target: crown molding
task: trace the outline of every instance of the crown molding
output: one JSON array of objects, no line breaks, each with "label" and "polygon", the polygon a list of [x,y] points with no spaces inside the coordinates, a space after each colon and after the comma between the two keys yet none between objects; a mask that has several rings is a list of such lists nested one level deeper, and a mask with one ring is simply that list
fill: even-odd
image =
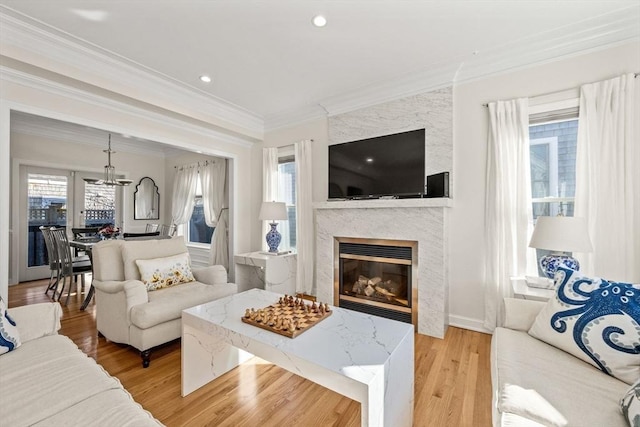
[{"label": "crown molding", "polygon": [[289,110],[276,114],[267,116],[265,119],[265,132],[269,132],[278,129],[302,124],[302,123],[327,117],[327,111],[320,105],[310,105]]},{"label": "crown molding", "polygon": [[229,144],[244,147],[251,147],[255,141],[241,138],[166,116],[162,114],[150,111],[79,89],[68,86],[8,67],[0,65],[0,82],[9,82],[32,88],[41,91],[107,109],[118,113],[122,113],[165,126],[169,126],[182,131],[186,131]]},{"label": "crown molding", "polygon": [[[101,48],[20,14],[5,6],[0,6],[0,38],[2,42],[4,54],[18,56],[21,52],[31,58],[39,58],[40,63],[36,65],[90,84],[101,81],[100,87],[126,96],[218,126],[229,128],[236,132],[244,133],[251,138],[262,139],[264,130],[264,121],[260,116],[219,98]],[[23,58],[13,56],[19,60]]]}]

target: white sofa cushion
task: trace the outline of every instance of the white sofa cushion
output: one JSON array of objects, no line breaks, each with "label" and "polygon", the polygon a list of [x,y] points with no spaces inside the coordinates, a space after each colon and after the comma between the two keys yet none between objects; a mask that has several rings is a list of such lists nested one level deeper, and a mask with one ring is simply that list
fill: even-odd
[{"label": "white sofa cushion", "polygon": [[[516,384],[525,389],[534,390],[555,408],[567,421],[569,426],[579,426],[588,425],[614,427],[627,425],[619,408],[619,400],[629,386],[613,377],[604,374],[598,369],[565,352],[532,337],[525,332],[511,330],[504,328],[496,328],[493,335],[491,356],[493,388],[497,391],[495,404],[497,409],[501,408],[501,393],[506,384]],[[520,419],[520,415],[499,411],[497,425],[508,426],[507,420]]]},{"label": "white sofa cushion", "polygon": [[141,260],[136,260],[142,282],[147,286],[147,290],[153,291],[179,284],[195,281],[195,279],[191,269],[189,253],[185,252],[180,254],[167,257]]},{"label": "white sofa cushion", "polygon": [[144,304],[139,304],[132,307],[131,312],[131,322],[140,329],[146,329],[159,324],[176,319],[180,319],[182,310],[234,294],[237,290],[236,286],[232,284],[208,285],[198,282],[192,282],[190,283],[185,283],[175,286],[162,289],[148,293],[149,302]]},{"label": "white sofa cushion", "polygon": [[640,376],[640,285],[612,282],[597,278],[589,278],[561,265],[557,270],[555,278],[557,287],[556,296],[550,299],[537,317],[528,334],[572,354],[631,385]]}]

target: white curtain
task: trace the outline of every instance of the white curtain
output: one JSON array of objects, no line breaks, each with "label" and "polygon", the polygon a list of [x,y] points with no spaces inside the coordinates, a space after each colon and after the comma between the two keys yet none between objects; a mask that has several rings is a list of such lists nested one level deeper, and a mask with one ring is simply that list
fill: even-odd
[{"label": "white curtain", "polygon": [[535,264],[535,255],[527,248],[532,229],[531,182],[530,173],[528,99],[514,100],[489,103],[490,128],[488,146],[486,187],[485,224],[485,316],[484,327],[492,331],[500,323],[502,308],[502,299],[511,295],[511,277],[526,274],[528,253],[532,254],[529,259]]},{"label": "white curtain", "polygon": [[[273,147],[263,149],[263,201],[270,201],[285,202],[281,198],[279,189],[278,168],[278,149]],[[289,221],[279,220],[277,230],[282,235],[282,240],[278,251],[284,251],[289,250]],[[263,222],[263,237],[270,230],[269,219]],[[264,238],[262,244],[265,250],[269,249]]]},{"label": "white curtain", "polygon": [[226,159],[219,159],[214,162],[209,162],[199,168],[202,188],[203,207],[206,224],[210,227],[216,227],[212,236],[210,250],[210,261],[212,265],[223,265],[227,270],[229,266],[227,219],[227,210]]},{"label": "white curtain", "polygon": [[297,260],[296,291],[313,294],[314,289],[314,235],[312,200],[312,140],[303,140],[295,144],[296,186],[296,226]]},{"label": "white curtain", "polygon": [[638,104],[634,75],[628,74],[613,79],[581,86],[576,168],[575,216],[586,217],[594,251],[587,254],[575,254],[581,263],[581,271],[612,280],[640,282],[640,143],[636,137],[634,126],[639,120],[635,108]]},{"label": "white curtain", "polygon": [[180,225],[187,223],[190,219],[193,211],[198,175],[197,167],[193,166],[185,166],[177,169],[174,181],[172,201],[172,223]]}]

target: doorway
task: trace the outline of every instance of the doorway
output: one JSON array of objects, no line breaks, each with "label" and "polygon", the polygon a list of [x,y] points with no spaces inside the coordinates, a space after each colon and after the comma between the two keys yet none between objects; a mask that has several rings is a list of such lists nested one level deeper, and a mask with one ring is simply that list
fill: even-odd
[{"label": "doorway", "polygon": [[21,165],[19,177],[20,202],[19,206],[20,248],[18,256],[19,268],[19,282],[48,278],[50,273],[45,243],[39,227],[63,227],[68,230],[69,238],[72,239],[71,229],[75,227],[88,227],[122,223],[122,191],[117,187],[98,185],[87,183],[81,178],[88,177],[100,178],[94,173],[82,173],[68,170]]}]

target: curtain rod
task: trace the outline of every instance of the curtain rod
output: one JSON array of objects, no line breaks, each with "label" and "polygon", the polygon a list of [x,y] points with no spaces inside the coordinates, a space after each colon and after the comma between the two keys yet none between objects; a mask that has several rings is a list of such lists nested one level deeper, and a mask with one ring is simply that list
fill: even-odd
[{"label": "curtain rod", "polygon": [[174,166],[174,169],[182,169],[196,167],[206,166],[209,164],[213,164],[216,162],[213,160],[207,160],[203,162],[199,162],[183,165],[178,165]]},{"label": "curtain rod", "polygon": [[[530,98],[535,98],[550,95],[552,95],[563,91],[557,91],[555,92],[547,93],[533,96],[527,97]],[[640,77],[640,73],[634,73],[634,78],[637,78],[639,75]],[[482,106],[484,107],[488,107],[488,103],[483,103]]]}]

